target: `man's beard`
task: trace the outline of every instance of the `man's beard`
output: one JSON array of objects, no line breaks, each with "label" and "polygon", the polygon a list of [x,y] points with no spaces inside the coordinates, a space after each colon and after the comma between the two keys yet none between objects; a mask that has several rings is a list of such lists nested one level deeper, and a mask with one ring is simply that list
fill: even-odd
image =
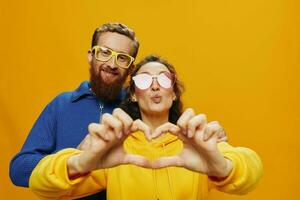
[{"label": "man's beard", "polygon": [[[96,70],[92,67],[90,67],[90,86],[92,90],[98,99],[100,99],[104,101],[111,101],[116,100],[119,94],[126,79],[127,75],[127,70],[123,76],[119,75],[114,81],[109,83],[105,82],[102,77],[101,74],[101,69],[97,70]],[[107,70],[114,71],[110,69],[109,69]],[[98,70],[98,74],[97,72]]]}]

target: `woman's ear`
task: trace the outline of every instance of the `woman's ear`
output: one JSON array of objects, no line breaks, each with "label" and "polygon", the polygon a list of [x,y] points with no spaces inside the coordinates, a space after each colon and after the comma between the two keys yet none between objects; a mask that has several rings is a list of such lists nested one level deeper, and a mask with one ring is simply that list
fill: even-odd
[{"label": "woman's ear", "polygon": [[137,100],[135,94],[132,94],[131,97],[131,101],[133,102],[137,102]]},{"label": "woman's ear", "polygon": [[175,92],[173,92],[173,96],[172,100],[175,101],[177,98]]}]

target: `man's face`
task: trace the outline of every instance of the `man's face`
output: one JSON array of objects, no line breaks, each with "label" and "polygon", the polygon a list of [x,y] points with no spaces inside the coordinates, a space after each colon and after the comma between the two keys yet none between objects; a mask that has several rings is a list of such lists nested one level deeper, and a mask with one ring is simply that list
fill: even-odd
[{"label": "man's face", "polygon": [[[101,99],[105,101],[110,101],[116,99],[125,81],[128,74],[128,69],[121,68],[116,64],[114,55],[110,60],[104,62],[96,60],[92,53],[93,52],[89,52],[88,57],[90,65],[90,77],[91,87],[96,96]],[[125,53],[130,55],[133,51],[134,46],[133,45],[133,41],[129,38],[125,36],[118,33],[112,32],[105,32],[100,35],[97,45],[108,48],[117,52]]]}]

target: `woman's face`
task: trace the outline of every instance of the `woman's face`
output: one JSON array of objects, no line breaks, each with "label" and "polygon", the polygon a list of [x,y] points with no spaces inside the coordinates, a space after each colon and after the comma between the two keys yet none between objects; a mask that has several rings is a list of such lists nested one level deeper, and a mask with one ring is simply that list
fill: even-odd
[{"label": "woman's face", "polygon": [[[136,75],[145,74],[153,76],[154,75],[152,83],[149,88],[143,89],[145,88],[141,89],[135,85],[135,93],[133,96],[137,101],[142,114],[148,114],[153,115],[158,114],[162,115],[163,114],[168,114],[174,100],[175,100],[176,96],[173,89],[173,84],[168,88],[169,84],[172,80],[170,72],[166,66],[158,62],[149,62],[144,65],[137,71]],[[160,77],[156,76],[160,75]]]}]

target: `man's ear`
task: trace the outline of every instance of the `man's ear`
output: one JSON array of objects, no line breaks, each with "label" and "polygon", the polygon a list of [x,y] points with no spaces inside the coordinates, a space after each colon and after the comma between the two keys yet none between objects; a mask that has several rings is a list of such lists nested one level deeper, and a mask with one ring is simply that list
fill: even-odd
[{"label": "man's ear", "polygon": [[88,63],[90,64],[90,67],[92,62],[93,56],[93,54],[91,50],[89,50],[87,54]]}]

